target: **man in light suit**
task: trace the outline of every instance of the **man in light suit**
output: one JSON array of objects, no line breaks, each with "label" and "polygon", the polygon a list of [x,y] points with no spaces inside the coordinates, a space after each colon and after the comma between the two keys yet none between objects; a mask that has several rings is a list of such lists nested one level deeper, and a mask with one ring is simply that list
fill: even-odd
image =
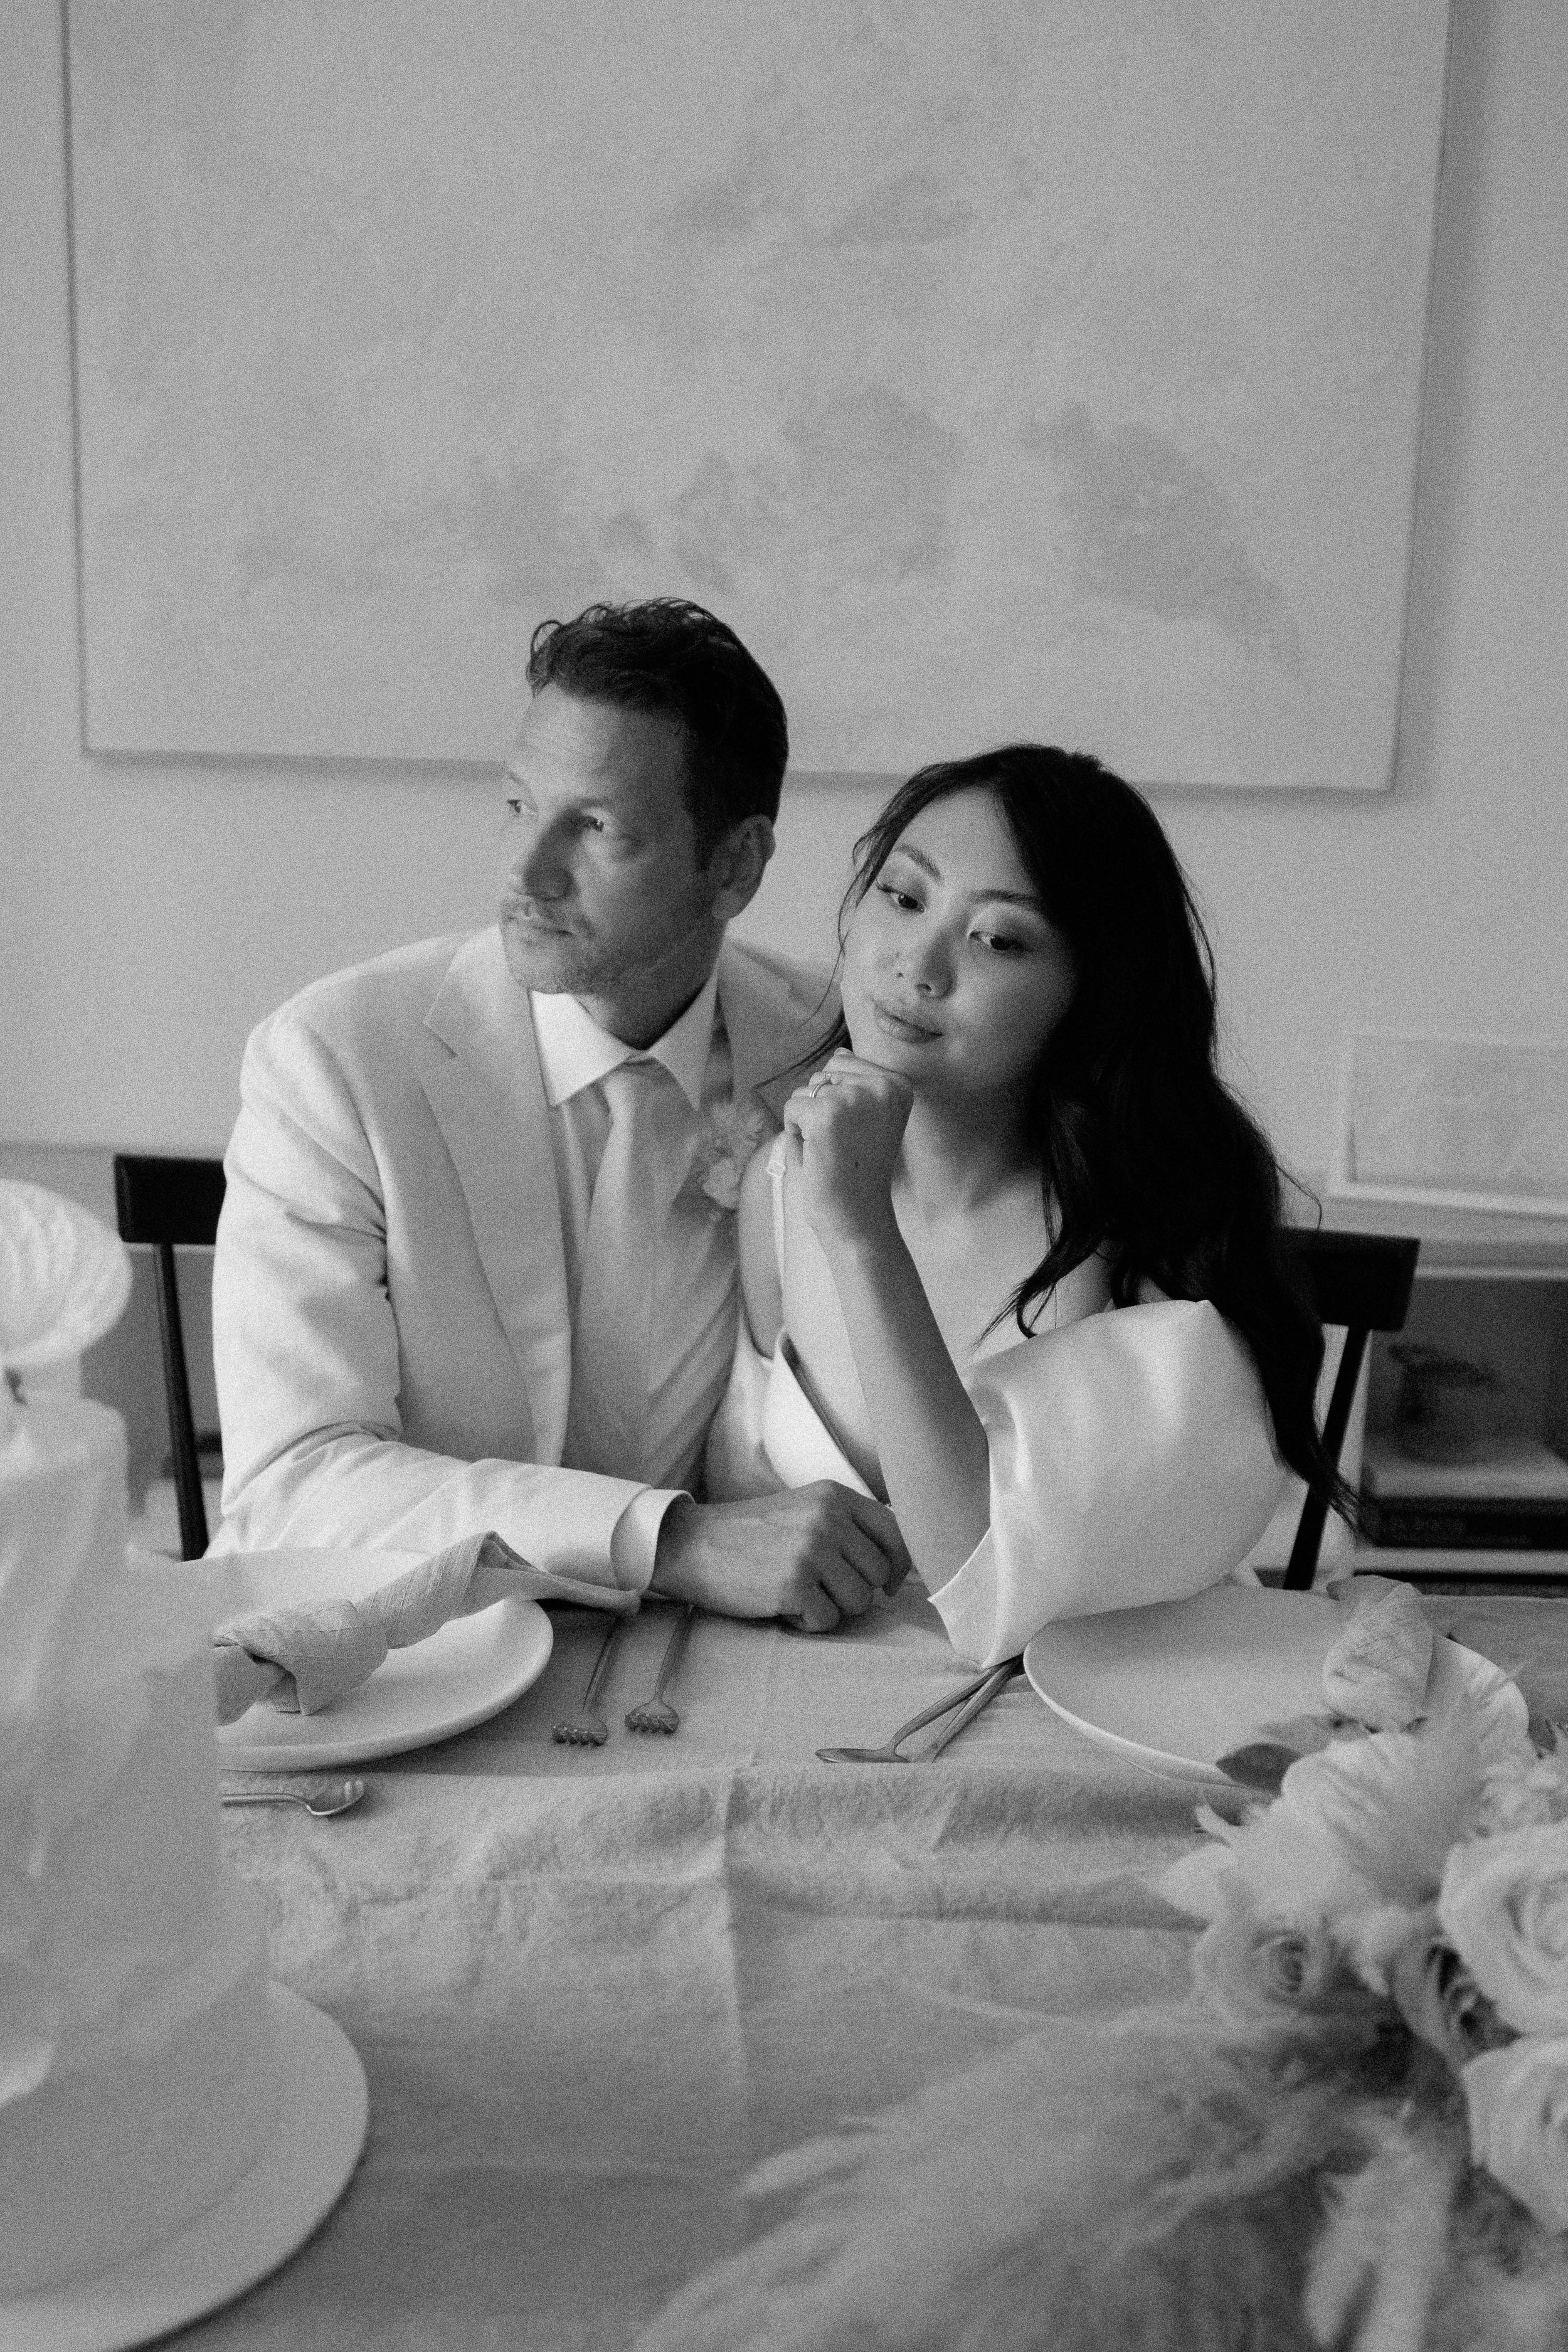
[{"label": "man in light suit", "polygon": [[537,1590],[625,1609],[649,1589],[738,1616],[784,1616],[816,1632],[863,1612],[904,1573],[908,1557],[886,1507],[831,1483],[739,1504],[693,1500],[704,1435],[729,1374],[736,1310],[733,1198],[738,1162],[773,1118],[810,1038],[821,992],[724,936],[763,877],[787,754],[784,712],[773,687],[731,631],[697,606],[661,599],[542,625],[530,652],[531,701],[508,767],[508,855],[499,924],[473,937],[426,941],[315,983],[257,1028],[246,1054],[214,1275],[215,1351],[226,1469],[217,1550],[353,1546],[426,1551],[492,1529],[542,1571]]}]

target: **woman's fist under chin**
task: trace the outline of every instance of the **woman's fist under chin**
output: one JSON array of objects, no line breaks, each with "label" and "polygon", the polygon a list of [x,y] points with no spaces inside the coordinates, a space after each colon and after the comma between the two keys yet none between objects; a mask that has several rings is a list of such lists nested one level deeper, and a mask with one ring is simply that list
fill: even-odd
[{"label": "woman's fist under chin", "polygon": [[784,1117],[792,1171],[808,1223],[825,1245],[872,1237],[892,1223],[891,1186],[915,1093],[906,1078],[841,1048],[784,1104]]}]

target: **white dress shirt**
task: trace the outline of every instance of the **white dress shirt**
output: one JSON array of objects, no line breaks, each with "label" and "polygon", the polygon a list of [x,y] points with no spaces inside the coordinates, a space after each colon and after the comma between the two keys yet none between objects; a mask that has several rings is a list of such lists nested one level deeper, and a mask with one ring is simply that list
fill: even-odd
[{"label": "white dress shirt", "polygon": [[[687,1181],[671,1216],[667,1247],[656,1274],[650,1391],[657,1422],[666,1433],[658,1485],[646,1486],[622,1514],[612,1538],[612,1568],[621,1588],[644,1589],[652,1572],[659,1527],[668,1504],[690,1488],[700,1465],[707,1429],[721,1396],[731,1357],[737,1296],[735,1220]],[[602,1079],[641,1051],[668,1070],[692,1109],[680,1171],[671,1171],[672,1189],[692,1174],[699,1156],[704,1122],[731,1101],[731,1056],[717,1003],[717,972],[669,1029],[645,1050],[633,1047],[603,1030],[574,996],[531,992],[530,1003],[550,1120],[561,1217],[569,1308],[575,1331],[591,1201],[611,1121]],[[593,1367],[574,1361],[574,1379],[593,1377]],[[562,1467],[577,1467],[568,1448]]]}]

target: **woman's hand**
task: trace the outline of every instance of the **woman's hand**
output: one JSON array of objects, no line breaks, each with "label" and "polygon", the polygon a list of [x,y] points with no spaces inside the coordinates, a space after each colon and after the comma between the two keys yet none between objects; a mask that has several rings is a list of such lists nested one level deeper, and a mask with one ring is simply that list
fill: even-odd
[{"label": "woman's hand", "polygon": [[791,1171],[808,1224],[825,1247],[875,1238],[895,1230],[890,1187],[915,1093],[906,1079],[841,1047],[785,1104],[783,1114]]}]

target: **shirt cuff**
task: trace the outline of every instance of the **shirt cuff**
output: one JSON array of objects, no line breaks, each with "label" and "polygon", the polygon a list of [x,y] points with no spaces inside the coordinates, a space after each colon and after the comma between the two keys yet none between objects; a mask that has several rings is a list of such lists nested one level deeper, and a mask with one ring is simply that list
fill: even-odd
[{"label": "shirt cuff", "polygon": [[638,1492],[622,1512],[612,1532],[610,1556],[611,1575],[618,1588],[638,1593],[646,1592],[654,1570],[658,1535],[665,1511],[678,1499],[692,1499],[679,1490],[666,1490],[646,1487]]}]

